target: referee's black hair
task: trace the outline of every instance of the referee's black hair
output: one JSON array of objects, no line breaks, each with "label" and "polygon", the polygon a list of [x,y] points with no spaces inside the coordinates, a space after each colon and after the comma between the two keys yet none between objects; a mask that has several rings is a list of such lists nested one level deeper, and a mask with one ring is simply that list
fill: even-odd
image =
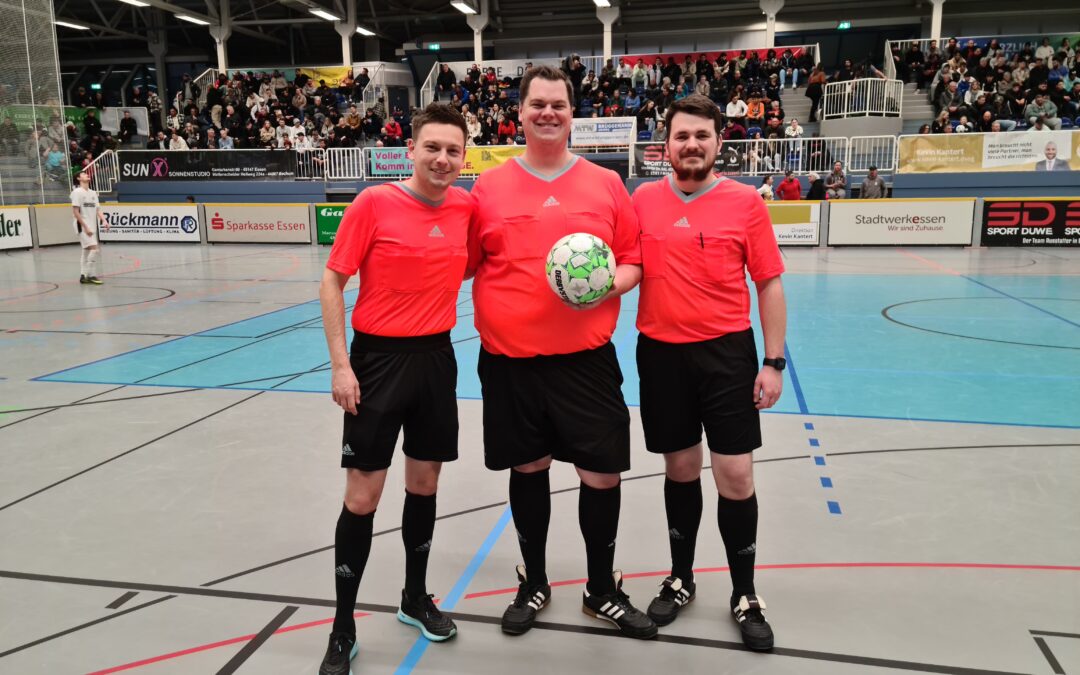
[{"label": "referee's black hair", "polygon": [[454,107],[446,103],[432,102],[425,107],[421,112],[414,115],[411,121],[412,137],[414,141],[419,138],[420,132],[423,126],[434,123],[451,125],[459,128],[463,134],[463,146],[469,137],[467,124],[463,115]]},{"label": "referee's black hair", "polygon": [[721,135],[724,125],[724,115],[716,104],[706,96],[698,94],[693,94],[673,102],[667,109],[664,121],[670,138],[672,134],[672,120],[677,113],[682,113],[713,120],[717,136]]}]

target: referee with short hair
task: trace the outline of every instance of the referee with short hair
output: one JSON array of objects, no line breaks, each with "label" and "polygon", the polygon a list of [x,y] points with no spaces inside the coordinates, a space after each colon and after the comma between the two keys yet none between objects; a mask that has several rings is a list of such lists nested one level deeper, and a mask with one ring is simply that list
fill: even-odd
[{"label": "referee with short hair", "polygon": [[[700,477],[703,462],[702,429],[707,438],[718,496],[717,516],[733,583],[731,609],[746,645],[755,651],[772,649],[774,635],[764,616],[765,603],[756,593],[754,578],[758,508],[752,473],[752,452],[762,444],[759,411],[773,406],[781,394],[786,317],[785,301],[781,278],[784,268],[767,209],[754,188],[713,174],[724,116],[707,97],[694,94],[672,104],[665,115],[669,131],[666,147],[675,174],[638,187],[632,198],[640,222],[643,269],[637,326],[640,332],[637,355],[641,394],[641,414],[647,450],[664,455],[666,470],[664,494],[673,570],[647,611],[658,625],[670,624],[695,594],[693,571],[694,549],[703,507]],[[751,323],[747,270],[756,285],[766,358],[759,364]]]},{"label": "referee with short hair", "polygon": [[[527,70],[521,81],[521,122],[527,141],[524,154],[480,176],[473,190],[478,212],[469,236],[470,268],[475,270],[473,293],[476,325],[482,339],[478,370],[482,386],[485,462],[490,470],[510,469],[509,499],[525,565],[517,567],[520,589],[502,617],[502,631],[513,635],[527,632],[550,599],[551,589],[546,572],[546,542],[551,511],[549,469],[553,459],[574,464],[581,479],[578,516],[586,550],[588,579],[583,596],[583,612],[615,624],[624,634],[637,638],[654,638],[657,626],[623,594],[621,572],[612,570],[620,507],[620,473],[630,468],[629,414],[621,392],[622,375],[611,340],[619,314],[618,295],[634,287],[641,277],[637,219],[619,175],[571,154],[567,148],[573,112],[572,87],[564,72],[544,65]],[[543,264],[553,244],[565,235],[579,232],[593,234],[609,244],[617,262],[615,286],[596,306],[575,312],[549,290]]]},{"label": "referee with short hair", "polygon": [[[357,648],[353,615],[358,589],[371,548],[374,513],[379,502],[399,433],[404,430],[405,477],[406,489],[401,529],[405,550],[405,582],[397,619],[419,629],[428,640],[443,641],[456,635],[455,623],[438,609],[426,589],[425,578],[436,513],[436,491],[442,463],[458,457],[457,368],[449,334],[456,321],[456,304],[467,261],[466,239],[475,204],[469,192],[452,185],[463,167],[467,129],[463,116],[446,105],[432,104],[413,118],[414,137],[407,143],[414,162],[413,175],[405,181],[366,188],[345,211],[320,287],[323,320],[331,359],[333,399],[345,412],[340,465],[347,470],[344,504],[336,524],[335,549],[336,615],[320,675],[345,675]],[[351,354],[346,350],[343,288],[358,271],[361,285],[352,315],[353,336]]]}]

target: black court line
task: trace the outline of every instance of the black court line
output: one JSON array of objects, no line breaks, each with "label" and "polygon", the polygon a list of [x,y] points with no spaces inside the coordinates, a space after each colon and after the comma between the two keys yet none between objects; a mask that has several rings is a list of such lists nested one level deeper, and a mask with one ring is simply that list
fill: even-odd
[{"label": "black court line", "polygon": [[[1008,297],[984,296],[982,297],[963,297],[927,298],[908,301],[892,304],[882,309],[881,314],[885,319],[897,325],[924,332],[971,340],[1002,344],[1043,348],[1073,350],[1080,350],[1080,346],[1058,345],[1038,343],[1031,343],[974,336],[932,329],[901,321],[891,316],[890,311],[895,308],[907,305],[931,302],[959,300],[966,301],[989,300],[1001,301],[1011,299]],[[1066,298],[1016,298],[1023,303],[1027,300],[1047,300],[1080,302],[1080,299]],[[1042,308],[1037,308],[1045,312]]]},{"label": "black court line", "polygon": [[[49,407],[42,412],[2,425],[0,425],[0,430],[30,420],[71,405],[76,405],[88,401],[92,398],[106,394],[123,388],[128,385],[121,385],[78,400],[72,403]],[[18,411],[5,411],[4,414],[10,414]],[[23,409],[24,413],[28,409]]]},{"label": "black court line", "polygon": [[[88,406],[150,398],[193,392],[203,390],[203,388],[184,388],[170,391],[101,400],[91,401],[84,399],[71,403],[3,411],[3,414],[10,414],[43,410],[50,411],[65,408]],[[114,391],[128,385],[122,385],[110,391]],[[18,421],[24,421],[33,417],[28,417]]]},{"label": "black court line", "polygon": [[[181,263],[136,269],[112,274],[111,277],[117,277],[123,275],[138,273],[144,271],[151,271],[202,264],[210,264],[225,260],[248,257],[271,255],[281,250],[298,248],[301,246],[308,247],[311,245],[292,245],[290,246],[284,246],[279,249],[266,250],[243,254],[203,259]],[[261,281],[273,281],[275,280],[263,280]]]},{"label": "black court line", "polygon": [[154,280],[183,281],[209,281],[232,282],[261,282],[284,283],[321,283],[321,280],[287,280],[263,278],[224,278],[202,277],[139,277],[139,280]]},{"label": "black court line", "polygon": [[1045,641],[1042,637],[1033,637],[1035,642],[1048,663],[1053,672],[1057,675],[1065,675],[1065,672],[1060,663],[1056,658]]},{"label": "black court line", "polygon": [[1080,639],[1080,634],[1059,632],[1035,630],[1028,631],[1034,636],[1058,637],[1067,638],[1073,638]]},{"label": "black court line", "polygon": [[189,337],[185,334],[172,334],[129,332],[101,331],[69,330],[53,330],[12,328],[5,331],[12,334],[21,333],[48,334],[54,333],[59,334],[94,335],[116,335],[139,336],[162,337]]},{"label": "black court line", "polygon": [[134,591],[128,591],[106,606],[107,609],[117,609],[130,600],[138,595],[138,593]]},{"label": "black court line", "polygon": [[291,302],[269,301],[252,301],[230,300],[200,300],[197,302],[210,303],[244,304],[257,304],[280,305],[295,305],[296,303]]},{"label": "black court line", "polygon": [[[96,587],[121,588],[137,588],[145,591],[170,593],[173,597],[181,595],[201,596],[320,607],[336,607],[333,600],[176,586],[29,574],[0,570],[0,577],[25,580]],[[1025,675],[1018,673],[941,665],[827,652],[777,647],[771,653],[778,656],[923,672],[965,675]],[[613,638],[628,639],[616,630],[594,626],[541,622],[533,624],[536,629]],[[747,651],[741,642],[726,641],[665,634],[657,637],[659,642],[737,651]],[[493,625],[501,623],[501,617],[465,613],[449,612],[450,617],[460,621]],[[357,610],[375,613],[396,614],[397,606],[362,603],[355,604]],[[15,649],[20,650],[52,638],[51,636]]]},{"label": "black court line", "polygon": [[252,395],[230,404],[139,445],[48,485],[6,504],[0,506],[0,511],[5,510],[26,500],[43,493],[91,471],[121,458],[170,436],[193,426],[203,421],[230,409],[260,395],[265,392],[260,391]]},{"label": "black court line", "polygon": [[218,671],[217,675],[230,675],[238,670],[240,666],[272,636],[299,608],[295,606],[287,606],[280,612],[251,640],[246,643],[237,654]]},{"label": "black court line", "polygon": [[134,606],[126,610],[110,614],[100,618],[53,634],[16,647],[0,653],[0,658],[5,657],[18,652],[78,631],[90,627],[94,626],[159,603],[177,597],[176,595],[168,595],[140,605]]},{"label": "black court line", "polygon": [[56,283],[44,281],[33,281],[28,283],[43,284],[47,284],[53,287],[45,290],[22,295],[0,298],[0,304],[8,301],[41,295],[57,290],[60,286]]},{"label": "black court line", "polygon": [[160,297],[126,303],[53,309],[9,310],[0,309],[0,314],[33,313],[77,312],[98,310],[117,307],[121,307],[146,304],[167,299],[176,295],[176,291],[172,289],[153,287],[112,285],[115,288],[145,288],[155,290],[164,291],[166,294]]}]

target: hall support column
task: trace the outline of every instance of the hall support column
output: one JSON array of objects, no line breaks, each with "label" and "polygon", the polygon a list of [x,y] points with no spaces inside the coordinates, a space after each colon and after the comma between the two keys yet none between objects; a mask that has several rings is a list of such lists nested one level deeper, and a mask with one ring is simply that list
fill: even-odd
[{"label": "hall support column", "polygon": [[784,0],[759,0],[759,6],[761,10],[766,17],[766,31],[765,42],[766,46],[771,48],[775,46],[775,38],[776,16],[785,4]]},{"label": "hall support column", "polygon": [[474,62],[479,64],[483,62],[483,31],[489,22],[489,0],[480,0],[479,5],[479,12],[474,15],[470,15],[466,16],[467,23],[473,31],[474,41]]},{"label": "hall support column", "polygon": [[932,6],[931,26],[930,33],[930,38],[940,43],[942,22],[943,6],[945,0],[931,0]]},{"label": "hall support column", "polygon": [[609,59],[612,59],[612,28],[614,24],[620,17],[620,8],[616,6],[603,8],[599,7],[596,10],[597,18],[603,25],[603,61],[602,65],[606,64]]},{"label": "hall support column", "polygon": [[217,56],[217,68],[219,72],[224,72],[228,70],[227,43],[232,31],[230,4],[230,0],[221,0],[220,4],[219,21],[219,25],[213,25],[209,27],[209,32],[215,41]]},{"label": "hall support column", "polygon": [[345,0],[346,8],[346,20],[341,22],[335,22],[334,27],[337,33],[341,36],[342,52],[342,65],[351,67],[354,61],[352,51],[352,39],[356,32],[357,23],[356,18],[356,0]]}]

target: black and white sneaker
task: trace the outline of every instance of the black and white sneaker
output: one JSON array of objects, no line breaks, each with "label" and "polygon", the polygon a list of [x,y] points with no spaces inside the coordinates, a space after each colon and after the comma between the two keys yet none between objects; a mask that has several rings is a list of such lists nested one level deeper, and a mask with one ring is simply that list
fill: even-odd
[{"label": "black and white sneaker", "polygon": [[407,594],[403,589],[401,603],[397,615],[398,621],[418,628],[426,639],[436,642],[445,641],[455,636],[457,632],[456,626],[452,619],[440,611],[433,601],[433,596],[429,594],[415,599],[409,598]]},{"label": "black and white sneaker", "polygon": [[98,285],[102,285],[103,281],[99,278],[95,276],[88,276],[87,279],[87,283]]},{"label": "black and white sneaker", "polygon": [[85,284],[90,283],[87,276],[85,275],[80,275],[79,282],[81,284]]},{"label": "black and white sneaker", "polygon": [[629,598],[622,590],[622,572],[617,570],[612,573],[615,581],[615,592],[603,595],[591,595],[587,588],[583,593],[583,612],[588,615],[611,622],[626,636],[638,639],[651,639],[656,637],[658,630],[655,622],[631,604]]},{"label": "black and white sneaker", "polygon": [[732,614],[739,626],[745,646],[754,651],[767,651],[772,649],[774,644],[774,636],[771,627],[765,619],[763,611],[767,608],[762,597],[754,595],[746,595],[739,598],[738,602],[732,606]]},{"label": "black and white sneaker", "polygon": [[502,617],[501,628],[504,633],[515,635],[523,634],[531,628],[538,612],[545,608],[550,601],[551,589],[550,584],[530,584],[527,579],[526,568],[522,565],[517,565],[516,571],[519,582],[519,587],[515,598],[505,611]]},{"label": "black and white sneaker", "polygon": [[358,651],[358,645],[353,634],[342,632],[334,632],[330,634],[329,645],[319,670],[319,675],[353,675],[349,663],[356,655]]},{"label": "black and white sneaker", "polygon": [[659,593],[651,602],[647,610],[648,616],[659,626],[664,626],[674,622],[681,608],[695,599],[696,584],[692,582],[683,582],[679,577],[669,576],[662,582]]}]

